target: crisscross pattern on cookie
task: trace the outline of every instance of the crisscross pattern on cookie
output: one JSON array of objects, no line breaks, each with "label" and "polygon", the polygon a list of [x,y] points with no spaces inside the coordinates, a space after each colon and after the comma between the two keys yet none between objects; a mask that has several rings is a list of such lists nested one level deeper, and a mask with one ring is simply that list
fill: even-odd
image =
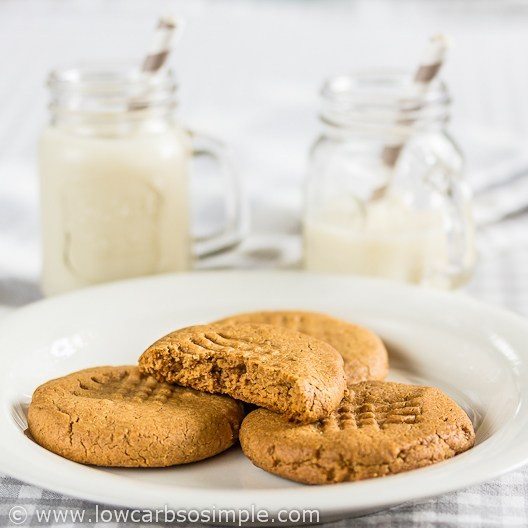
[{"label": "crisscross pattern on cookie", "polygon": [[80,390],[75,394],[79,396],[100,399],[118,399],[129,400],[139,402],[153,402],[166,403],[178,393],[178,396],[182,396],[185,391],[178,387],[174,387],[168,384],[159,382],[152,377],[132,375],[128,372],[124,372],[118,377],[111,378],[104,376],[92,376],[89,382],[84,381],[79,384]]},{"label": "crisscross pattern on cookie", "polygon": [[192,345],[208,352],[215,352],[228,350],[236,350],[241,352],[256,353],[263,356],[273,356],[281,353],[269,340],[246,339],[238,336],[234,338],[222,332],[207,331],[209,332],[198,333],[190,337],[188,342]]},{"label": "crisscross pattern on cookie", "polygon": [[346,400],[333,414],[316,425],[322,433],[335,432],[344,430],[357,429],[365,427],[373,427],[379,429],[383,429],[390,425],[419,423],[422,412],[422,394],[419,390],[404,398],[389,402],[385,401],[366,401],[355,403]]}]

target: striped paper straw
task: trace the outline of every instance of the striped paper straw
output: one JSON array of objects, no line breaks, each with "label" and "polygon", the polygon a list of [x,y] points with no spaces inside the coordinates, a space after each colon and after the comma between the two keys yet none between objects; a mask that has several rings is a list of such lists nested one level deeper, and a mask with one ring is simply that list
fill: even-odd
[{"label": "striped paper straw", "polygon": [[141,70],[145,72],[153,74],[160,70],[165,63],[175,43],[175,37],[181,33],[182,22],[179,18],[168,15],[160,18],[150,46],[148,54],[145,58]]},{"label": "striped paper straw", "polygon": [[[418,94],[426,92],[431,82],[436,78],[444,63],[446,52],[450,44],[449,39],[445,34],[439,34],[431,37],[425,50],[422,61],[415,74],[413,81],[414,88]],[[405,144],[404,139],[401,143],[385,146],[382,152],[382,159],[384,164],[390,168],[394,167]],[[398,120],[398,123],[407,125],[413,122],[409,123],[409,119]],[[411,110],[417,110],[420,108],[414,108]]]}]

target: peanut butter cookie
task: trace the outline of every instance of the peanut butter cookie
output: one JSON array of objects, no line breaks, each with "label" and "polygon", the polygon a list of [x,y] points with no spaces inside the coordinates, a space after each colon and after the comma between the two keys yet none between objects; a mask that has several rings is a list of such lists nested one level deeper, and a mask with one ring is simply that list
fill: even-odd
[{"label": "peanut butter cookie", "polygon": [[312,484],[323,484],[357,480],[389,475],[429,465],[449,458],[473,446],[475,436],[471,420],[456,403],[436,388],[375,381],[370,381],[351,386],[340,407],[327,418],[316,423],[305,425],[293,424],[278,414],[262,409],[255,410],[246,417],[241,427],[240,440],[244,452],[253,463],[264,470],[295,481]]},{"label": "peanut butter cookie", "polygon": [[225,450],[236,442],[243,413],[242,404],[228,397],[206,394],[189,389],[158,382],[154,378],[140,373],[136,366],[101,367],[82,370],[48,382],[37,388],[30,403],[28,420],[30,433],[37,443],[51,451],[76,462],[105,466],[138,467],[157,467],[188,463],[208,458]]},{"label": "peanut butter cookie", "polygon": [[387,352],[383,343],[379,337],[371,331],[365,328],[324,314],[300,311],[261,311],[257,312],[240,314],[218,321],[219,324],[258,323],[272,324],[292,329],[311,336],[328,343],[343,355],[345,374],[349,385],[366,380],[382,380],[386,377],[388,369],[388,361]]},{"label": "peanut butter cookie", "polygon": [[206,392],[227,394],[237,399],[284,414],[287,418],[306,423],[310,423],[326,416],[338,406],[344,394],[346,386],[342,356],[328,344],[296,331],[277,326],[258,324],[238,324],[234,325],[208,325],[191,327],[176,331],[160,339],[145,351],[138,361],[141,372],[154,376],[158,380],[190,387]]}]

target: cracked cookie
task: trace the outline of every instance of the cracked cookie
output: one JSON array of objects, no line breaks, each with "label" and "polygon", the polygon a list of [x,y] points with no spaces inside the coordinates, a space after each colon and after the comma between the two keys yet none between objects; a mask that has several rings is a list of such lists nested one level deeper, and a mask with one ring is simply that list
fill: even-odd
[{"label": "cracked cookie", "polygon": [[83,370],[47,382],[36,389],[33,395],[28,417],[29,431],[37,443],[49,450],[73,461],[102,466],[135,467],[161,467],[198,461],[220,453],[236,443],[240,423],[243,417],[242,404],[228,397],[208,394],[159,382],[152,377],[140,373],[136,366],[100,367]]},{"label": "cracked cookie", "polygon": [[342,355],[344,362],[344,368],[348,384],[352,384],[367,380],[382,380],[386,377],[388,369],[388,361],[387,352],[383,343],[379,337],[371,331],[360,326],[321,313],[298,311],[260,311],[231,316],[214,324],[262,323],[277,325],[295,330],[314,337],[328,343]]},{"label": "cracked cookie", "polygon": [[464,411],[452,400],[436,388],[375,381],[368,381],[349,387],[349,394],[343,400],[339,408],[326,419],[307,425],[293,424],[278,414],[262,409],[251,412],[243,421],[240,433],[240,442],[244,453],[258,467],[285,478],[308,484],[323,484],[358,480],[389,475],[429,465],[447,459],[472,447],[475,437],[472,423]]},{"label": "cracked cookie", "polygon": [[139,359],[139,367],[142,372],[152,375],[158,380],[190,387],[206,392],[227,394],[237,399],[276,411],[290,419],[305,423],[315,422],[337,408],[344,395],[346,387],[342,356],[328,344],[296,331],[271,325],[255,324],[238,324],[234,325],[208,325],[185,328],[169,334],[150,346]]}]

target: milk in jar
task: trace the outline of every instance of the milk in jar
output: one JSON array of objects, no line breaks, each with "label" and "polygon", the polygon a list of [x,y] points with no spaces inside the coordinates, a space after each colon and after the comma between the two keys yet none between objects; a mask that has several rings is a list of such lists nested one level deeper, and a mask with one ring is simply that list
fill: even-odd
[{"label": "milk in jar", "polygon": [[333,213],[332,206],[322,217],[306,220],[304,227],[304,243],[306,270],[318,272],[351,273],[383,277],[415,283],[421,283],[425,276],[439,264],[447,259],[447,251],[442,219],[439,213],[415,210],[396,198],[387,199],[367,205],[362,217],[355,219],[343,218]]},{"label": "milk in jar", "polygon": [[187,179],[187,140],[182,132],[173,127],[163,131],[136,130],[126,135],[78,135],[58,127],[49,127],[42,134],[39,150],[41,186],[43,255],[43,289],[48,293],[64,291],[80,286],[118,279],[163,272],[188,270],[190,264],[189,215]]}]

